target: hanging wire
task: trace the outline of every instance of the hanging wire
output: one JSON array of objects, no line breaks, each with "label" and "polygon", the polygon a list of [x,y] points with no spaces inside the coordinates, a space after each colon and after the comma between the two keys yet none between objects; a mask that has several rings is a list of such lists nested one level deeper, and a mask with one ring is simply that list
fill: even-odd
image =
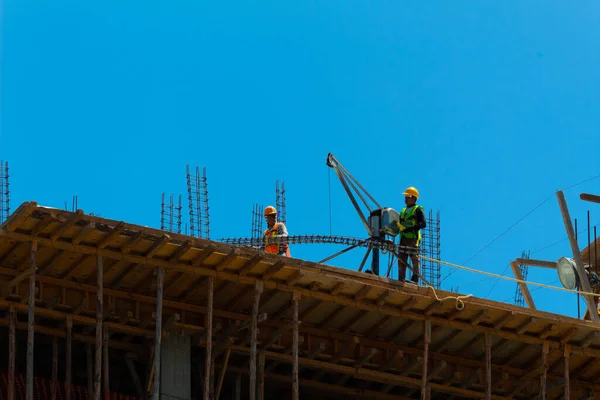
[{"label": "hanging wire", "polygon": [[332,235],[332,207],[331,188],[331,169],[328,169],[328,182],[329,202],[329,219],[330,231],[330,235]]}]

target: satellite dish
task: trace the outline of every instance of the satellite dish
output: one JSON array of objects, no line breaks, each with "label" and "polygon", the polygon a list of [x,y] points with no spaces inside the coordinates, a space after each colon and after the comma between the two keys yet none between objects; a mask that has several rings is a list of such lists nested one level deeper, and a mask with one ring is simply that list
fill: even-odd
[{"label": "satellite dish", "polygon": [[577,286],[577,280],[576,265],[573,259],[565,257],[560,257],[557,262],[557,271],[560,281],[564,288],[571,290],[575,289]]}]

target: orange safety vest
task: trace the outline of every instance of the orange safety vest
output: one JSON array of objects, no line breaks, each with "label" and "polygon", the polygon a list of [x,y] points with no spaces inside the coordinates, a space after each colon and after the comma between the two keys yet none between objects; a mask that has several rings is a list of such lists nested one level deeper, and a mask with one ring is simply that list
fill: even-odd
[{"label": "orange safety vest", "polygon": [[[277,236],[278,232],[278,224],[280,223],[275,223],[271,229],[267,228],[264,233],[264,237],[273,237]],[[279,252],[280,245],[278,244],[267,244],[269,245],[265,245],[265,252],[274,254],[278,254]],[[285,250],[286,256],[290,257],[290,252],[289,247],[286,242],[283,246]]]}]

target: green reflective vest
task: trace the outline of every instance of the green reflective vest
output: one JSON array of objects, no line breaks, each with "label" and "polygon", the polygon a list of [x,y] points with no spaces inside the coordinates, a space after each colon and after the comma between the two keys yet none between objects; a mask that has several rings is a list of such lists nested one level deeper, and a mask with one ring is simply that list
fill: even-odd
[{"label": "green reflective vest", "polygon": [[[415,205],[409,208],[403,208],[400,214],[400,218],[399,223],[406,227],[411,227],[416,225],[416,211],[419,207],[423,212],[423,207],[419,205]],[[408,239],[412,239],[417,238],[417,245],[419,244],[421,239],[421,235],[420,230],[416,231],[406,232],[401,232],[401,237],[404,237]]]}]

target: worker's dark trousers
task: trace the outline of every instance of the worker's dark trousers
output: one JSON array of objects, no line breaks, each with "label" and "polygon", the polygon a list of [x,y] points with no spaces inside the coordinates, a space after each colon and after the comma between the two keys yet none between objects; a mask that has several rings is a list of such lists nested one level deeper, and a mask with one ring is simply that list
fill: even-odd
[{"label": "worker's dark trousers", "polygon": [[[402,252],[404,251],[400,250],[398,264],[398,268],[399,272],[398,279],[401,280],[406,280],[406,275],[407,263],[409,254]],[[412,266],[414,273],[410,279],[416,283],[418,283],[418,277],[420,273],[420,261],[418,255],[418,249],[416,254],[410,254],[410,257],[412,262]],[[400,241],[400,246],[405,246],[413,248],[416,248],[418,238],[411,239],[402,237]]]}]

